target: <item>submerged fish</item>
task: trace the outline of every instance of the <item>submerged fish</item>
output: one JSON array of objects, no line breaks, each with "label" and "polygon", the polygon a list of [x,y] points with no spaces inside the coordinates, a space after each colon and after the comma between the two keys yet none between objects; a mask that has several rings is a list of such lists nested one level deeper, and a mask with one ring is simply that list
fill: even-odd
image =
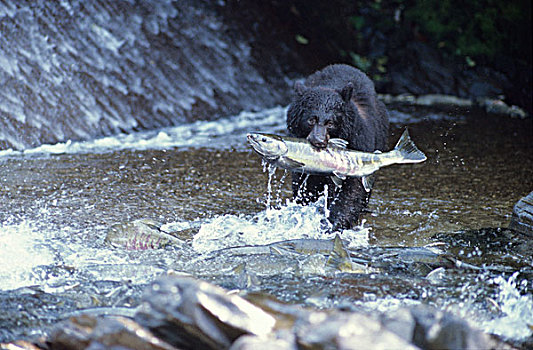
[{"label": "submerged fish", "polygon": [[332,179],[338,187],[346,177],[362,177],[364,186],[369,192],[371,185],[366,177],[382,167],[393,164],[418,163],[427,160],[425,154],[418,149],[409,137],[406,129],[393,150],[382,153],[378,151],[371,153],[346,149],[348,142],[342,139],[335,138],[330,140],[326,149],[321,150],[314,147],[305,139],[301,139],[261,133],[251,133],[247,135],[248,141],[254,150],[258,153],[268,162],[274,166],[297,172],[319,175],[332,175]]},{"label": "submerged fish", "polygon": [[161,224],[149,219],[139,219],[131,222],[115,224],[109,227],[104,242],[115,247],[121,247],[130,250],[137,250],[158,249],[170,245],[181,247],[185,245],[183,241],[161,230]]}]

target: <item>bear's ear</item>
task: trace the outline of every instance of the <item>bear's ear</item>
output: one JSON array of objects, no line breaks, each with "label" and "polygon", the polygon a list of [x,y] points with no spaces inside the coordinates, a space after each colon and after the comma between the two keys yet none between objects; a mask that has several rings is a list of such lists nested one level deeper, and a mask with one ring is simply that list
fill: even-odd
[{"label": "bear's ear", "polygon": [[353,94],[354,87],[352,83],[351,82],[347,84],[346,85],[339,93],[341,96],[344,102],[349,102]]},{"label": "bear's ear", "polygon": [[302,82],[298,81],[294,84],[294,90],[297,96],[303,96],[304,94],[308,89]]}]

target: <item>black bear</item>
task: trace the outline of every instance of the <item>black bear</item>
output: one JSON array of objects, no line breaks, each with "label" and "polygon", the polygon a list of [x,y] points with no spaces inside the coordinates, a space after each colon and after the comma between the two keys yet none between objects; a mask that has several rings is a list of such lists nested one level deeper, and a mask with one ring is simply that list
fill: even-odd
[{"label": "black bear", "polygon": [[[287,128],[291,136],[308,139],[313,146],[319,149],[327,148],[329,138],[340,138],[349,142],[348,148],[367,152],[384,151],[387,146],[389,122],[388,113],[383,103],[378,100],[373,82],[361,71],[348,65],[336,64],[325,67],[309,76],[304,83],[296,83],[294,96],[287,112]],[[319,198],[324,192],[327,184],[329,202],[331,200],[329,221],[333,224],[333,230],[350,228],[357,223],[361,211],[366,208],[371,192],[371,180],[363,185],[361,178],[347,178],[339,188],[328,176],[312,175],[293,173],[292,178],[293,194],[297,201],[306,204]]]}]

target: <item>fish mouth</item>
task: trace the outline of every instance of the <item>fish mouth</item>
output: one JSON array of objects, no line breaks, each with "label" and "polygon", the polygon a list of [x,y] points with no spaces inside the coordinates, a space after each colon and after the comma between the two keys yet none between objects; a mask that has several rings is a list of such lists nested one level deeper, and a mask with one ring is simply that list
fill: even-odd
[{"label": "fish mouth", "polygon": [[278,159],[281,156],[277,154],[274,154],[268,150],[266,150],[258,140],[261,136],[261,134],[247,134],[247,138],[248,142],[255,152],[265,158],[265,159],[270,161]]},{"label": "fish mouth", "polygon": [[254,134],[247,134],[247,140],[251,147],[259,154],[263,156],[266,156],[266,154],[262,151],[260,143],[257,140],[258,135]]},{"label": "fish mouth", "polygon": [[257,135],[251,134],[247,134],[247,140],[250,145],[255,149],[254,145],[259,145],[258,141],[256,139]]}]

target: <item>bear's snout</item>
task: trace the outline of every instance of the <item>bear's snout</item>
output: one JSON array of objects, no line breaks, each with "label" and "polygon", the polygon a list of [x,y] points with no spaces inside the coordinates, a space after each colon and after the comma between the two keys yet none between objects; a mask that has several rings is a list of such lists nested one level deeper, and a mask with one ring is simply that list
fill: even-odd
[{"label": "bear's snout", "polygon": [[323,125],[316,124],[311,131],[307,138],[308,141],[315,147],[320,149],[324,149],[327,147],[329,139],[329,135],[326,127]]}]

